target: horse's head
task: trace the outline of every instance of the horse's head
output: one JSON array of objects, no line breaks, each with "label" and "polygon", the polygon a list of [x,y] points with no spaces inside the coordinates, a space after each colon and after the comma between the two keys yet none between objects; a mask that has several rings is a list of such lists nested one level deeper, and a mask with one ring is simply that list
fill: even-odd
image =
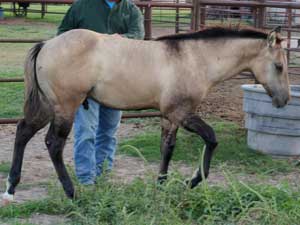
[{"label": "horse's head", "polygon": [[261,49],[252,66],[252,70],[257,80],[263,85],[267,92],[270,97],[272,97],[272,102],[275,107],[282,107],[286,105],[290,98],[290,92],[288,74],[288,69],[286,53],[285,52],[281,45],[282,39],[280,35],[280,26],[270,32],[268,35],[267,41]]}]

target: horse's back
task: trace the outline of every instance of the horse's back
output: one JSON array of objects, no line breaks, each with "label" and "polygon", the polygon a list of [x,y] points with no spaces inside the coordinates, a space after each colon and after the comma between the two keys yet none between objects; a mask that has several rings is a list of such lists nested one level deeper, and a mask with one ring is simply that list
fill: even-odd
[{"label": "horse's back", "polygon": [[149,108],[157,106],[157,98],[155,95],[159,94],[160,83],[157,81],[158,73],[162,66],[154,68],[151,60],[157,58],[146,42],[138,40],[131,40],[126,38],[114,37],[110,35],[101,34],[91,31],[78,29],[67,32],[48,41],[41,51],[38,60],[38,78],[42,88],[46,90],[54,98],[61,98],[61,96],[70,96],[71,99],[78,95],[81,99],[88,94],[96,100],[111,107],[123,109],[132,108]]}]

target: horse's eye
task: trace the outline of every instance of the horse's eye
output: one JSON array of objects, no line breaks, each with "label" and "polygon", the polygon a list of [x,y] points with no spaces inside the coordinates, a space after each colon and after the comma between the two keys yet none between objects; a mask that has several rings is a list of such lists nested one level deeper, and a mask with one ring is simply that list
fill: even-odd
[{"label": "horse's eye", "polygon": [[282,72],[283,70],[283,64],[281,63],[277,63],[279,62],[275,63],[274,64],[277,71]]}]

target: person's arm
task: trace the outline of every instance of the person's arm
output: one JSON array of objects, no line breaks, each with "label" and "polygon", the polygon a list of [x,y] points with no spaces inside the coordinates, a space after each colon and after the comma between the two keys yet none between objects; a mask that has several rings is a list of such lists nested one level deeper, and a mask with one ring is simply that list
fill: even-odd
[{"label": "person's arm", "polygon": [[143,16],[141,12],[138,7],[134,6],[129,10],[131,10],[130,15],[130,21],[128,25],[128,32],[120,35],[122,35],[122,36],[133,39],[144,39],[144,33],[145,35],[144,28],[144,23]]},{"label": "person's arm", "polygon": [[75,1],[70,8],[69,8],[62,21],[58,28],[57,35],[59,35],[67,31],[78,28],[78,20],[77,22],[78,14],[77,16],[78,7],[81,7],[79,6],[78,5],[78,1]]}]

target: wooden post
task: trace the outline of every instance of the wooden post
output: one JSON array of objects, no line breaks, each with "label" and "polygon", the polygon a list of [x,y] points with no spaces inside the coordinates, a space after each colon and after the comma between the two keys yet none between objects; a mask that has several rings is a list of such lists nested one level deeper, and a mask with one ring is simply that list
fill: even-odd
[{"label": "wooden post", "polygon": [[254,27],[258,28],[256,27],[258,27],[258,18],[257,13],[258,11],[257,7],[253,7],[253,13]]},{"label": "wooden post", "polygon": [[[292,20],[292,10],[290,7],[288,10],[287,8],[288,20],[288,24],[287,39],[287,48],[289,48],[287,49],[291,48],[291,42],[292,34],[291,36]],[[290,59],[290,51],[288,50],[287,53],[287,59],[289,65]]]},{"label": "wooden post", "polygon": [[46,3],[41,3],[41,18],[44,18],[46,11]]},{"label": "wooden post", "polygon": [[[179,33],[179,13],[180,15],[179,9],[180,8],[176,7],[175,22],[175,33]],[[176,0],[177,5],[179,2],[179,0]]]},{"label": "wooden post", "polygon": [[196,31],[199,26],[199,13],[200,1],[198,0],[193,0],[192,18],[191,29],[191,30]]},{"label": "wooden post", "polygon": [[16,2],[13,2],[12,6],[13,8],[13,12],[14,16],[17,16],[16,7]]},{"label": "wooden post", "polygon": [[[258,18],[257,23],[257,27],[262,29],[265,25],[265,21],[266,9],[265,7],[259,7],[258,10],[258,15],[257,20]],[[264,0],[260,0],[260,2],[264,3],[266,1]]]},{"label": "wooden post", "polygon": [[152,9],[150,3],[146,6],[145,7],[144,21],[145,31],[145,40],[150,40],[152,37],[152,20],[151,22],[152,14]]},{"label": "wooden post", "polygon": [[205,28],[206,18],[206,5],[202,5],[204,4],[200,5],[202,6],[200,9],[200,29],[204,29]]}]

